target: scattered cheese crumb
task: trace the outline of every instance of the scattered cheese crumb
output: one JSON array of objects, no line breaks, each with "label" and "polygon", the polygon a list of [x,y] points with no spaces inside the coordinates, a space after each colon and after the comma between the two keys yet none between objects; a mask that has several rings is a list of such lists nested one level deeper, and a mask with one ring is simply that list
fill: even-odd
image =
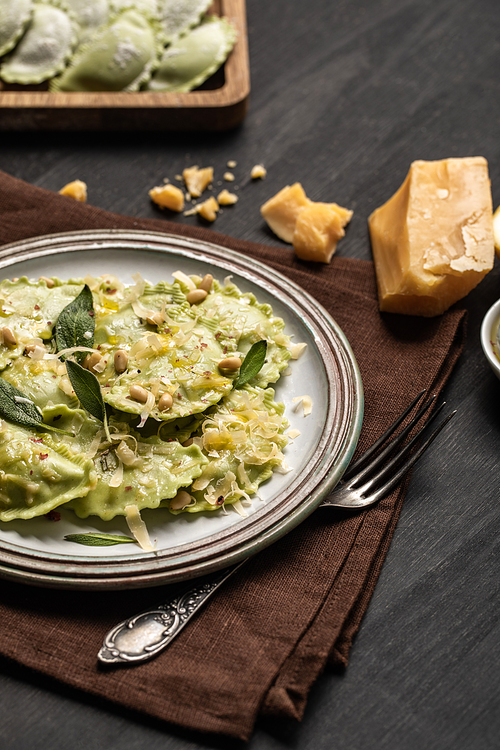
[{"label": "scattered cheese crumb", "polygon": [[80,180],[75,180],[65,185],[59,192],[60,194],[74,199],[80,202],[86,202],[87,198],[87,187],[86,183]]},{"label": "scattered cheese crumb", "polygon": [[219,205],[216,200],[213,196],[208,199],[202,203],[197,205],[197,212],[206,220],[211,222],[215,220],[219,209]]},{"label": "scattered cheese crumb", "polygon": [[257,164],[252,168],[251,173],[251,178],[254,179],[263,179],[267,176],[267,171],[262,164]]},{"label": "scattered cheese crumb", "polygon": [[291,428],[286,433],[288,437],[292,440],[301,435],[301,431],[295,428]]},{"label": "scattered cheese crumb", "polygon": [[304,396],[300,396],[292,398],[292,402],[296,404],[293,411],[297,411],[302,405],[303,413],[304,417],[309,415],[312,410],[312,401],[311,396],[305,395]]},{"label": "scattered cheese crumb", "polygon": [[223,189],[219,194],[217,198],[219,205],[231,205],[235,204],[238,200],[238,196],[233,193],[230,193],[227,189]]},{"label": "scattered cheese crumb", "polygon": [[233,160],[229,160],[227,163],[227,167],[231,169],[235,168],[237,166],[237,162]]},{"label": "scattered cheese crumb", "polygon": [[159,206],[173,211],[180,212],[184,209],[184,196],[181,189],[171,184],[158,187],[155,187],[149,191],[149,195],[153,202]]},{"label": "scattered cheese crumb", "polygon": [[235,179],[234,175],[230,172],[225,172],[223,176],[224,180],[229,181],[231,182],[235,180]]},{"label": "scattered cheese crumb", "polygon": [[192,197],[200,197],[203,192],[213,180],[213,167],[202,168],[200,169],[196,166],[188,168],[184,169],[182,175],[187,188]]}]

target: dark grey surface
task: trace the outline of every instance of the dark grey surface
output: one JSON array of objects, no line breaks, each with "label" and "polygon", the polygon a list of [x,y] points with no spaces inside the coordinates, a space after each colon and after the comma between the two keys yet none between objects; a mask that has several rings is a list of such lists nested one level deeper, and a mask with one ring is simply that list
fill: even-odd
[{"label": "dark grey surface", "polygon": [[[247,0],[251,62],[252,92],[248,117],[238,130],[222,135],[165,135],[3,134],[0,144],[0,169],[54,191],[75,177],[88,182],[90,203],[106,209],[142,217],[161,216],[148,201],[147,190],[190,165],[213,165],[220,179],[228,159],[235,159],[240,202],[222,213],[213,228],[231,235],[274,245],[277,253],[290,251],[264,227],[258,211],[261,203],[286,184],[300,180],[312,199],[338,202],[356,211],[338,254],[370,259],[366,219],[371,210],[386,200],[402,182],[412,160],[483,154],[489,161],[495,207],[500,201],[500,7],[497,0],[276,0]],[[499,262],[465,304],[470,314],[466,349],[446,389],[446,399],[459,413],[414,473],[404,509],[380,579],[345,672],[324,674],[314,688],[302,724],[260,722],[249,745],[252,750],[283,748],[356,750],[487,749],[500,746],[499,605],[499,555],[500,499],[498,461],[500,442],[500,387],[482,355],[478,339],[481,318],[500,294]],[[61,750],[65,749],[176,750],[240,747],[239,743],[193,735],[96,701],[0,660],[0,750]],[[248,171],[260,161],[269,169],[266,181],[249,184]],[[196,224],[196,218],[178,220]]]}]

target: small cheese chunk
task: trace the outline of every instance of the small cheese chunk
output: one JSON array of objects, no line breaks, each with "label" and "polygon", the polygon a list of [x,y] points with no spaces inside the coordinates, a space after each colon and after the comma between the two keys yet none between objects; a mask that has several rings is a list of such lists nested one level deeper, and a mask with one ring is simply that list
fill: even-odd
[{"label": "small cheese chunk", "polygon": [[350,221],[353,212],[334,203],[314,202],[308,199],[300,183],[296,183],[291,186],[286,186],[261,207],[261,214],[275,234],[286,242],[293,244],[297,256],[302,259],[329,263],[339,240],[345,234],[344,227]]},{"label": "small cheese chunk", "polygon": [[86,202],[87,198],[87,187],[86,183],[80,180],[75,180],[65,185],[59,192],[62,195],[64,195],[80,202]]},{"label": "small cheese chunk", "polygon": [[166,185],[155,187],[149,191],[149,195],[153,202],[159,206],[173,211],[180,212],[184,210],[184,195],[182,190],[171,184],[166,184]]},{"label": "small cheese chunk", "polygon": [[265,179],[266,175],[267,175],[267,171],[265,168],[262,164],[255,164],[251,171],[251,178],[255,180],[258,179]]},{"label": "small cheese chunk", "polygon": [[377,279],[380,310],[429,317],[441,314],[457,301],[467,295],[493,267],[494,252],[491,190],[486,159],[480,157],[468,157],[429,162],[414,161],[402,186],[384,205],[374,211],[368,219]]},{"label": "small cheese chunk", "polygon": [[293,185],[285,187],[265,203],[261,206],[261,214],[271,229],[278,237],[286,242],[291,244],[293,240],[293,235],[298,214],[301,209],[309,205],[311,202],[307,197],[301,183],[294,183]]},{"label": "small cheese chunk", "polygon": [[230,193],[227,189],[224,189],[218,194],[217,199],[218,203],[223,206],[235,204],[238,200],[238,196],[234,193]]},{"label": "small cheese chunk", "polygon": [[211,222],[216,219],[219,206],[215,197],[211,196],[211,197],[202,203],[196,206],[196,211],[200,216],[206,220]]},{"label": "small cheese chunk", "polygon": [[201,168],[201,169],[196,166],[188,168],[184,169],[182,175],[186,186],[191,196],[195,198],[199,197],[213,180],[213,167]]},{"label": "small cheese chunk", "polygon": [[313,203],[299,211],[292,240],[295,252],[300,259],[326,263],[329,263],[336,249],[337,243],[345,234],[341,217],[330,205],[322,203]]}]

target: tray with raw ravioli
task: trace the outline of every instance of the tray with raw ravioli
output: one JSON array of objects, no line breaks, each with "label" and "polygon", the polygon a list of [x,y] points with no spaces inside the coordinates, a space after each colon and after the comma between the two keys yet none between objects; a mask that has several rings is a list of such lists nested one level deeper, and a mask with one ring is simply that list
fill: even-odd
[{"label": "tray with raw ravioli", "polygon": [[[265,265],[213,244],[161,233],[98,230],[40,237],[3,247],[0,256],[0,269],[5,311],[20,347],[27,335],[44,338],[38,352],[28,344],[28,355],[15,346],[1,345],[2,355],[13,361],[2,368],[3,418],[0,431],[1,474],[0,577],[51,587],[106,588],[151,586],[193,577],[241,560],[274,542],[304,520],[338,481],[350,460],[360,432],[363,409],[363,393],[359,371],[346,338],[325,310],[300,288]],[[73,356],[57,333],[63,333],[62,319],[90,271],[105,284],[106,291],[93,292],[96,301],[94,342],[103,353],[104,367],[96,370],[112,436],[108,440],[103,420],[72,381],[74,392],[67,385],[59,356]],[[242,352],[254,337],[269,340],[266,361],[254,379],[241,387],[231,388],[230,373],[216,372],[220,357],[232,356],[236,340]],[[67,539],[67,535],[100,533],[130,536],[130,507],[138,509],[152,545],[88,546]],[[44,426],[34,432],[5,413],[8,382],[19,390],[15,408],[28,409],[30,399],[41,405]],[[203,279],[209,273],[214,279],[210,293],[198,303],[179,294],[188,277]],[[128,369],[114,372],[109,346],[128,350]],[[153,279],[156,286],[120,303],[124,286],[141,283]],[[155,396],[149,407],[130,390],[131,375]],[[147,320],[153,307],[164,310],[158,331]],[[192,496],[177,513],[178,484]],[[161,390],[167,389],[175,400],[161,413]],[[131,463],[114,438],[124,441],[135,454]],[[51,355],[45,344],[55,346],[51,331],[55,322],[58,355]],[[303,351],[297,359],[285,350],[292,341]],[[47,433],[47,425],[73,433]],[[67,281],[46,287],[51,276]],[[299,404],[310,396],[310,413]],[[195,437],[186,442],[177,427]],[[87,411],[73,403],[76,392]],[[119,436],[113,414],[120,410]],[[85,483],[87,474],[93,479],[80,490],[80,475]],[[202,417],[201,433],[192,423]],[[109,268],[120,275],[111,281]],[[92,342],[86,329],[82,340]]]},{"label": "tray with raw ravioli", "polygon": [[248,47],[246,23],[245,0],[214,0],[207,12],[228,19],[236,31],[236,42],[225,63],[198,89],[186,92],[134,91],[102,92],[75,92],[49,91],[47,83],[25,86],[0,81],[0,130],[104,130],[118,130],[221,131],[229,129],[240,123],[246,115],[250,84]]}]

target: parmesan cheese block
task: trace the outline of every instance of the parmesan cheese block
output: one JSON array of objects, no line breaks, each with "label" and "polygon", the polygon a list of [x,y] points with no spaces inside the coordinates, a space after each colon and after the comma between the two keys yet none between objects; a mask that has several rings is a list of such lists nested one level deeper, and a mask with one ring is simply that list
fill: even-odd
[{"label": "parmesan cheese block", "polygon": [[368,221],[377,278],[380,311],[432,317],[441,314],[457,301],[467,295],[493,267],[494,257],[492,202],[487,160],[482,157],[468,157],[429,162],[414,161],[405,180],[398,190],[387,202],[372,213]]}]

